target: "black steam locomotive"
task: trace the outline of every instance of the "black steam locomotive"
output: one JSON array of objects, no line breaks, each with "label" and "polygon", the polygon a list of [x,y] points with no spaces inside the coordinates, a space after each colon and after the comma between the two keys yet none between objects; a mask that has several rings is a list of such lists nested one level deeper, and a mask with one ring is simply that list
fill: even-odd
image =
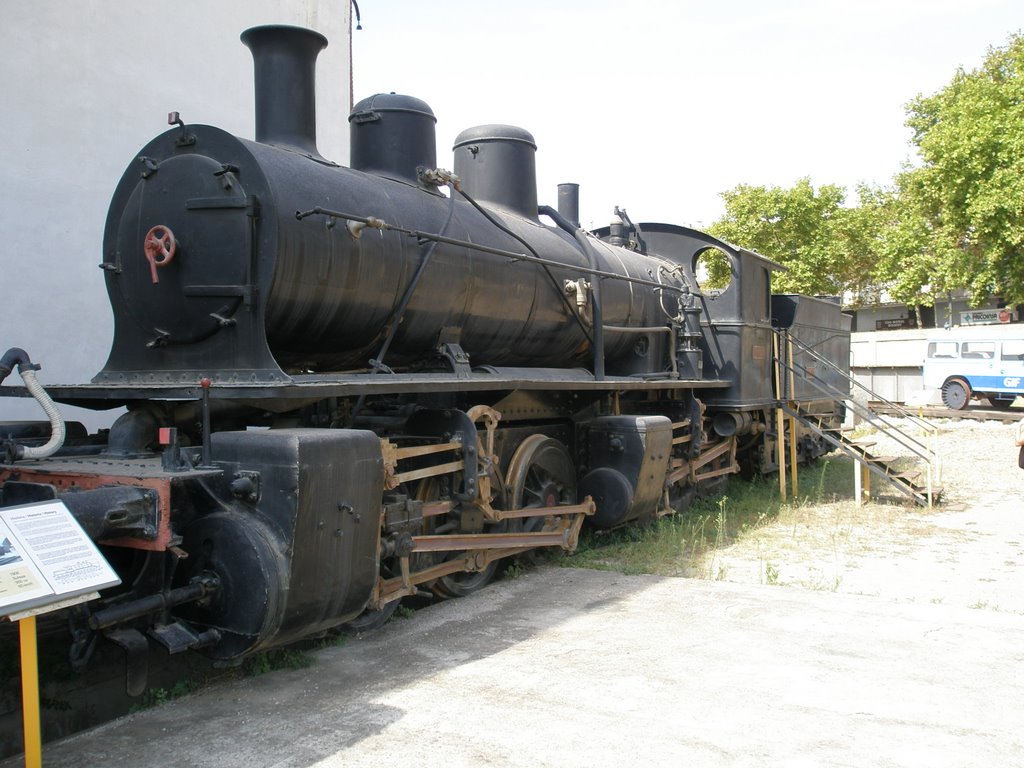
[{"label": "black steam locomotive", "polygon": [[[459,596],[485,585],[500,560],[537,547],[574,548],[583,523],[611,528],[680,510],[702,485],[735,472],[772,472],[780,435],[770,416],[780,399],[773,376],[776,334],[782,328],[844,367],[849,359],[849,323],[832,301],[770,293],[772,261],[684,226],[634,223],[618,209],[610,226],[591,233],[580,229],[574,185],[560,187],[558,209],[538,207],[532,135],[520,128],[489,124],[465,130],[455,141],[454,173],[437,168],[433,114],[424,101],[383,93],[359,102],[351,115],[351,168],[321,157],[315,143],[314,66],[326,39],[306,29],[263,26],[243,33],[256,69],[256,141],[181,121],[146,145],[123,173],[106,221],[102,263],[116,325],[105,368],[88,385],[39,388],[28,355],[13,349],[0,365],[5,375],[18,365],[30,386],[3,388],[4,396],[37,396],[51,424],[5,423],[0,503],[7,506],[60,498],[119,571],[124,583],[73,616],[74,654],[83,660],[96,637],[107,637],[137,660],[151,638],[173,652],[195,649],[226,661],[347,623],[370,627],[409,595]],[[127,407],[108,432],[93,435],[61,420],[50,400],[97,409]],[[732,279],[725,289],[703,292],[697,280],[697,262],[710,251],[727,260]],[[842,410],[816,388],[796,386],[786,399],[814,401],[817,417],[838,427]],[[793,430],[802,459],[826,451],[824,440]],[[136,674],[129,687],[141,692],[145,676]]]}]

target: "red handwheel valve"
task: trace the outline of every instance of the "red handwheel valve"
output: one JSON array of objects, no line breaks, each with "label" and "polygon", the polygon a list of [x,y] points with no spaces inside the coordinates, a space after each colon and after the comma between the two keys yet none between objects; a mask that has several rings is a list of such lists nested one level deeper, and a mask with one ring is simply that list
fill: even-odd
[{"label": "red handwheel valve", "polygon": [[165,266],[173,259],[176,251],[176,239],[170,228],[163,225],[156,225],[149,230],[145,236],[143,245],[145,256],[151,267],[152,282],[157,285],[158,281],[157,268]]}]

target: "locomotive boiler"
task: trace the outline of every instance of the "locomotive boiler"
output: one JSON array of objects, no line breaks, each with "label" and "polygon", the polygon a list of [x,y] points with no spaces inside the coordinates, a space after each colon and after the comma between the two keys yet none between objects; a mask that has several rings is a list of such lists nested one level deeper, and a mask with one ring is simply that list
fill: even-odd
[{"label": "locomotive boiler", "polygon": [[[131,692],[144,689],[146,645],[153,640],[174,653],[195,649],[226,662],[346,623],[360,629],[382,622],[405,596],[455,597],[484,586],[501,560],[542,546],[573,550],[582,525],[613,527],[679,511],[700,488],[741,470],[772,472],[778,443],[798,441],[803,459],[823,453],[826,445],[803,433],[780,434],[768,416],[781,398],[772,376],[777,330],[812,328],[817,350],[846,366],[850,323],[830,301],[769,295],[772,261],[689,228],[662,223],[635,224],[618,208],[610,226],[592,233],[581,229],[572,185],[560,189],[558,209],[538,206],[534,138],[522,128],[497,124],[472,127],[455,138],[452,171],[437,166],[433,112],[410,95],[378,94],[358,103],[350,116],[352,162],[346,168],[320,156],[315,140],[314,67],[325,38],[298,27],[261,27],[244,32],[256,69],[256,137],[251,141],[171,115],[172,128],[149,142],[129,165],[112,196],[101,260],[116,327],[108,361],[90,384],[2,389],[5,396],[35,396],[47,407],[48,424],[6,424],[0,505],[61,499],[122,575],[122,585],[72,616],[72,657],[83,664],[99,636],[126,649]],[[108,432],[93,435],[62,422],[51,400],[98,409],[126,407]],[[731,281],[713,292],[701,290],[696,265],[709,250],[729,261]],[[786,396],[814,402],[822,422],[838,426],[842,409],[816,385]],[[29,356],[16,349],[0,367],[32,377]]]},{"label": "locomotive boiler", "polygon": [[[467,130],[455,140],[454,174],[478,207],[453,190],[449,198],[440,192],[448,182],[437,170],[433,113],[425,103],[412,97],[381,93],[359,103],[351,115],[351,169],[322,159],[316,147],[313,72],[315,57],[326,41],[316,32],[262,28],[245,32],[256,64],[256,142],[239,139],[213,127],[180,125],[144,147],[115,190],[105,231],[103,264],[117,326],[110,358],[96,383],[188,381],[208,375],[214,383],[287,382],[289,374],[368,368],[370,359],[388,367],[418,366],[442,344],[461,348],[472,364],[567,368],[593,360],[588,277],[605,272],[621,277],[602,286],[603,323],[614,326],[663,325],[684,283],[673,263],[655,256],[574,239],[574,230],[543,226],[539,221],[532,135],[513,126],[489,125]],[[604,353],[609,373],[660,370],[666,351],[661,337],[647,362],[628,359],[635,340],[628,334],[607,334]],[[568,284],[581,289],[567,296]]]}]

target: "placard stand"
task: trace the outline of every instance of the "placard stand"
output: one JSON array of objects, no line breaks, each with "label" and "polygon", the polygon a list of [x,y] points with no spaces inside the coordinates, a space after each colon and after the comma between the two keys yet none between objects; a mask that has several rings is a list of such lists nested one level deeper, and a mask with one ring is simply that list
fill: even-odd
[{"label": "placard stand", "polygon": [[12,621],[18,621],[19,628],[24,748],[24,762],[26,768],[42,768],[42,745],[36,616],[45,613],[73,606],[100,597],[97,591],[57,602],[50,605],[12,614],[7,617]]},{"label": "placard stand", "polygon": [[32,615],[19,620],[23,722],[24,760],[26,768],[42,768],[41,752],[41,721],[38,676],[38,661],[36,627],[36,618]]},{"label": "placard stand", "polygon": [[25,761],[26,768],[41,768],[41,727],[36,616],[98,598],[98,590],[119,584],[120,580],[89,537],[60,499],[0,509],[0,616],[19,622]]}]

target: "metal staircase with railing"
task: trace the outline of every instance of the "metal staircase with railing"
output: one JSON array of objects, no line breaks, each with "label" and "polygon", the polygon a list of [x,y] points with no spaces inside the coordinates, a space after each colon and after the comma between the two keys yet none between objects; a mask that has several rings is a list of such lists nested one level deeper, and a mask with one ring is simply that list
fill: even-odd
[{"label": "metal staircase with railing", "polygon": [[[775,359],[779,406],[783,412],[856,462],[865,479],[875,476],[918,505],[932,507],[941,497],[941,460],[927,444],[938,430],[934,425],[884,398],[858,382],[845,370],[784,329],[775,329],[778,341]],[[816,414],[792,396],[797,378],[821,395],[821,400],[841,404],[904,449],[915,466],[902,469],[908,458],[875,454],[871,449],[877,445],[877,441],[850,438],[844,428],[838,428],[823,414]],[[873,411],[850,396],[851,386],[864,392],[870,400],[883,403],[895,415],[892,419]],[[922,436],[920,440],[894,422],[893,418],[902,419]],[[822,376],[820,366],[824,366],[827,376]]]}]

